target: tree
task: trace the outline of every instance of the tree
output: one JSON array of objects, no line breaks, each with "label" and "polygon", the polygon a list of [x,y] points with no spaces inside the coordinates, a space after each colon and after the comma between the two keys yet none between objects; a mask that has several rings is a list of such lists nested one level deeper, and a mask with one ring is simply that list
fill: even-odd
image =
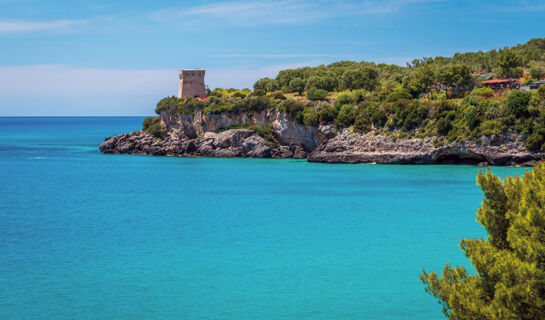
[{"label": "tree", "polygon": [[338,113],[337,109],[329,104],[325,104],[324,106],[323,104],[319,112],[320,121],[327,123],[334,121]]},{"label": "tree", "polygon": [[335,119],[335,124],[338,128],[347,127],[353,124],[355,119],[356,114],[355,113],[354,106],[350,104],[346,104],[342,106],[341,107]]},{"label": "tree", "polygon": [[466,124],[470,130],[472,130],[478,126],[480,122],[480,118],[476,107],[474,106],[468,106],[464,113],[464,117]]},{"label": "tree", "polygon": [[457,91],[461,87],[469,86],[472,82],[472,77],[470,69],[464,65],[448,65],[450,66],[445,66],[439,69],[437,76],[438,80],[444,85],[448,87],[453,88]]},{"label": "tree", "polygon": [[289,90],[292,92],[296,92],[300,94],[302,94],[303,91],[305,86],[305,82],[303,79],[299,78],[293,78],[289,83]]},{"label": "tree", "polygon": [[159,114],[163,111],[167,111],[172,112],[177,110],[177,107],[180,102],[183,102],[183,100],[174,96],[170,96],[172,97],[166,97],[162,99],[157,103],[155,111],[158,115]]},{"label": "tree", "polygon": [[341,78],[342,84],[343,89],[347,89],[352,90],[358,89],[373,90],[378,84],[378,72],[374,68],[368,67],[361,67],[357,69],[352,69],[346,70],[343,74]]},{"label": "tree", "polygon": [[522,62],[522,59],[516,54],[511,50],[504,50],[497,64],[502,69],[503,73],[507,75],[509,79],[511,79],[513,74],[514,69],[521,66]]},{"label": "tree", "polygon": [[293,79],[298,78],[302,78],[300,79],[306,78],[305,76],[309,71],[310,68],[299,68],[297,69],[290,69],[282,70],[280,71],[275,79],[278,83],[279,88],[280,87],[289,87],[289,84]]},{"label": "tree", "polygon": [[477,271],[473,276],[462,266],[452,267],[449,263],[445,266],[441,277],[436,273],[423,271],[419,279],[426,285],[426,292],[439,299],[446,317],[451,320],[472,320],[476,319],[497,320],[513,319],[522,320],[545,319],[545,164],[539,164],[531,171],[527,171],[523,177],[508,177],[503,181],[488,170],[484,173],[479,172],[477,182],[486,196],[477,212],[477,221],[485,227],[489,234],[488,239],[462,239],[460,246]]},{"label": "tree", "polygon": [[425,92],[429,86],[433,85],[435,80],[434,74],[431,68],[427,63],[418,68],[415,72],[413,76],[407,84],[407,88],[413,96],[417,96],[421,93]]},{"label": "tree", "polygon": [[333,76],[329,75],[319,76],[316,75],[309,77],[306,82],[305,90],[310,90],[311,88],[322,89],[328,91],[334,91],[337,86],[337,81]]},{"label": "tree", "polygon": [[518,90],[512,90],[508,97],[507,104],[507,111],[511,114],[518,118],[522,118],[528,116],[528,105],[530,101],[531,97],[531,93]]},{"label": "tree", "polygon": [[543,86],[540,86],[536,92],[537,95],[542,101],[545,100],[545,85],[541,85]]},{"label": "tree", "polygon": [[540,150],[542,145],[543,145],[544,139],[543,135],[539,133],[535,132],[527,137],[524,142],[525,145],[528,149],[537,151]]},{"label": "tree", "polygon": [[392,102],[399,100],[406,99],[410,100],[412,97],[410,93],[407,90],[403,89],[395,89],[397,90],[393,90],[389,95],[388,94],[387,101]]},{"label": "tree", "polygon": [[306,95],[308,99],[314,101],[325,100],[328,94],[327,90],[319,89],[313,87],[308,91]]},{"label": "tree", "polygon": [[532,77],[533,78],[540,79],[544,77],[545,77],[545,68],[537,66],[535,66],[530,68],[530,74]]},{"label": "tree", "polygon": [[279,89],[279,85],[277,81],[273,79],[267,78],[262,78],[254,83],[253,88],[255,90],[261,89],[266,91],[267,92],[274,92],[278,90]]},{"label": "tree", "polygon": [[266,94],[266,90],[262,89],[255,89],[252,94],[254,96],[265,96]]}]

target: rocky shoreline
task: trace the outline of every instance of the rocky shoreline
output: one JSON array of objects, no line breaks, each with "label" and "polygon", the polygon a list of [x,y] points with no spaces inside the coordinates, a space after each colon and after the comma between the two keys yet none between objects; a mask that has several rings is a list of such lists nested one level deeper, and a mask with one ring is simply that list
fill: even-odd
[{"label": "rocky shoreline", "polygon": [[[337,130],[331,125],[309,126],[296,123],[284,113],[274,110],[267,110],[252,114],[223,114],[215,115],[198,113],[175,118],[167,114],[161,114],[161,123],[167,133],[163,139],[157,139],[142,130],[106,138],[100,146],[100,151],[105,153],[137,154],[191,157],[287,158],[306,159],[311,162],[336,163],[422,164],[443,164],[441,163],[522,166],[531,166],[545,158],[543,153],[529,150],[523,145],[524,137],[514,133],[499,135],[485,136],[459,143],[456,142],[434,146],[435,137],[424,138],[394,139],[390,136],[370,133],[362,134],[354,132],[349,129]],[[222,128],[243,123],[265,126],[269,125],[276,141],[267,141],[254,130],[242,129],[233,129],[222,131]]]}]

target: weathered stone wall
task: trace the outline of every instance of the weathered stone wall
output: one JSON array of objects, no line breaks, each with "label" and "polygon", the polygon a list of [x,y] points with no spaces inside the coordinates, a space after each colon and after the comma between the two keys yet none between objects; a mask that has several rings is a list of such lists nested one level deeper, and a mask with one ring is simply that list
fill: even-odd
[{"label": "weathered stone wall", "polygon": [[179,77],[180,79],[179,84],[179,88],[178,97],[185,99],[190,97],[194,98],[199,97],[206,97],[206,91],[204,79],[205,75],[205,70],[197,69],[192,70],[179,70]]}]

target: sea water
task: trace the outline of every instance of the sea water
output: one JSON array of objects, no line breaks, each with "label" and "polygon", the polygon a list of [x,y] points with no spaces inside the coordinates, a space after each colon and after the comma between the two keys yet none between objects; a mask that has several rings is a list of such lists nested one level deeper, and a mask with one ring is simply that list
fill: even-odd
[{"label": "sea water", "polygon": [[[0,319],[404,319],[442,319],[441,307],[424,289],[418,278],[423,269],[440,272],[447,262],[471,267],[458,245],[461,238],[486,237],[486,232],[474,219],[483,195],[474,182],[479,168],[474,166],[340,165],[309,163],[304,160],[187,158],[100,154],[98,147],[105,137],[139,129],[143,118],[0,118]],[[493,167],[493,171],[503,176],[523,172],[527,169]]]}]

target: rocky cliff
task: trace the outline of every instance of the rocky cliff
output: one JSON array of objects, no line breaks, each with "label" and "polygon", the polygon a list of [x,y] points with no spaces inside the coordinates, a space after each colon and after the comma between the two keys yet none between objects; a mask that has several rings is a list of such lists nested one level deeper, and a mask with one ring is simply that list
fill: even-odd
[{"label": "rocky cliff", "polygon": [[[268,158],[308,158],[308,161],[332,163],[381,163],[416,164],[457,163],[503,165],[532,165],[544,158],[544,153],[529,150],[524,146],[523,136],[512,133],[501,135],[485,136],[472,140],[435,145],[435,137],[424,138],[394,139],[389,136],[370,133],[362,134],[353,132],[349,129],[337,130],[331,125],[309,126],[298,123],[284,112],[273,110],[249,113],[235,113],[203,114],[200,109],[193,114],[174,117],[165,112],[161,113],[161,125],[166,129],[166,135],[161,139],[155,138],[145,131],[137,131],[107,138],[100,148],[103,153],[114,153],[164,155],[192,157],[245,157]],[[269,126],[275,140],[266,140],[254,130],[244,129],[223,129],[243,124],[265,126]]]}]

